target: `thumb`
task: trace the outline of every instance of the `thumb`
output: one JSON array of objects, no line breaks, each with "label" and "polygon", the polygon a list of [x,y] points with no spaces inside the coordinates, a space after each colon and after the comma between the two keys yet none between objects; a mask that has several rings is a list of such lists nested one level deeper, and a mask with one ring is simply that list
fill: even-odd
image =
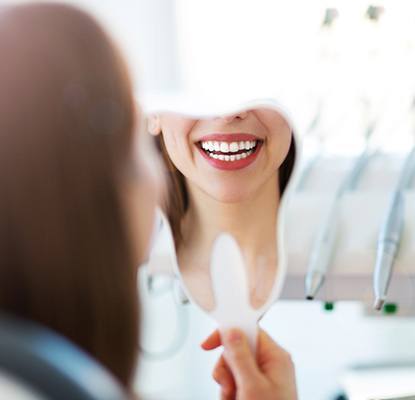
[{"label": "thumb", "polygon": [[237,386],[240,387],[260,377],[260,372],[256,362],[255,358],[250,349],[248,341],[243,332],[237,329],[231,329],[222,335],[224,350],[225,348],[224,355],[225,359],[234,377]]}]

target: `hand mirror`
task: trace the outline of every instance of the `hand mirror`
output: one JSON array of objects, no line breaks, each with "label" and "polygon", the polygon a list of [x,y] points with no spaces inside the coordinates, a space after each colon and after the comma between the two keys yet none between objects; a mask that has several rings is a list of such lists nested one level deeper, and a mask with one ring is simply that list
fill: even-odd
[{"label": "hand mirror", "polygon": [[168,184],[166,204],[161,205],[163,226],[162,239],[156,240],[150,260],[150,267],[156,263],[158,251],[170,255],[168,259],[187,297],[218,321],[220,329],[232,326],[243,328],[254,341],[257,322],[279,295],[284,279],[286,269],[283,244],[281,211],[288,193],[296,160],[296,143],[291,122],[287,114],[279,104],[270,100],[257,100],[218,110],[190,105],[183,106],[166,104],[157,111],[148,114],[148,130],[154,137],[165,165],[168,177]]}]

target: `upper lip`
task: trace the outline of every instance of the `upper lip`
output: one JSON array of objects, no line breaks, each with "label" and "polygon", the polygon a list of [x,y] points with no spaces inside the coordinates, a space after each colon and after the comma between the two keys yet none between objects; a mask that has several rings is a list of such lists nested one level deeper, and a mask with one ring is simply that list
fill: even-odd
[{"label": "upper lip", "polygon": [[263,140],[263,139],[253,134],[243,133],[214,133],[210,134],[207,134],[197,139],[196,142],[218,141],[231,143],[232,142],[246,141]]}]

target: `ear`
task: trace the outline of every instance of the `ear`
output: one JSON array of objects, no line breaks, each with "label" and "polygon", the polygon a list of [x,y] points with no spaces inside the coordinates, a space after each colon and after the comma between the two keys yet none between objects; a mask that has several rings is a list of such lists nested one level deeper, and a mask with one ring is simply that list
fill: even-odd
[{"label": "ear", "polygon": [[151,135],[156,136],[160,134],[161,132],[161,124],[160,117],[157,115],[150,115],[147,119],[147,130]]}]

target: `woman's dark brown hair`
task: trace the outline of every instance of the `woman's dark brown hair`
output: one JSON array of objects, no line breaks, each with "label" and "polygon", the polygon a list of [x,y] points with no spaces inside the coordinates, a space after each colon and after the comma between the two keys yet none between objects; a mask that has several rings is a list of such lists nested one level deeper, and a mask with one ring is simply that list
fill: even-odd
[{"label": "woman's dark brown hair", "polygon": [[[175,166],[169,157],[162,133],[156,137],[156,144],[166,167],[167,173],[168,195],[164,206],[167,217],[172,228],[172,232],[175,240],[175,245],[177,249],[183,241],[181,229],[181,222],[189,206],[187,190],[184,176]],[[287,185],[292,173],[294,167],[296,156],[296,150],[294,136],[293,134],[290,145],[286,158],[279,168],[278,180],[280,195],[282,195]]]},{"label": "woman's dark brown hair", "polygon": [[122,58],[104,32],[89,16],[74,8],[55,4],[37,4],[0,9],[0,310],[44,324],[71,339],[101,362],[125,385],[130,385],[136,362],[138,335],[138,312],[136,275],[121,196],[121,187],[130,163],[130,144],[135,123],[131,82]]}]

